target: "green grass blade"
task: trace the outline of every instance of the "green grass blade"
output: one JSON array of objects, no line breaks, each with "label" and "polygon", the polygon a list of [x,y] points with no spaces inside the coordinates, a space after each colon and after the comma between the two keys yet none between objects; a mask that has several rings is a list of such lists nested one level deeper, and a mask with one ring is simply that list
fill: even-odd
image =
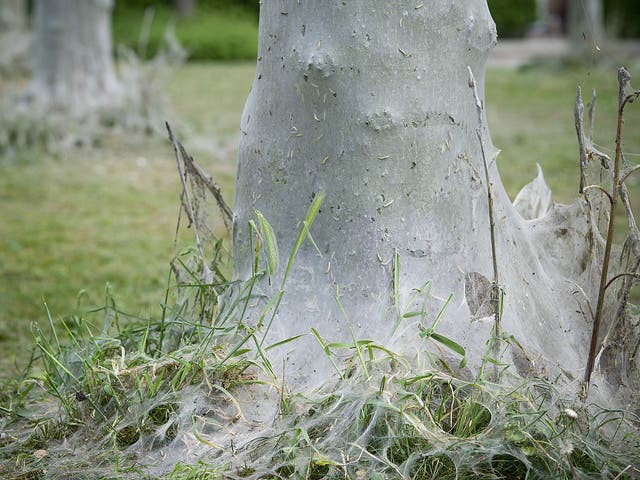
[{"label": "green grass blade", "polygon": [[431,328],[434,329],[436,328],[443,315],[451,301],[453,297],[453,293],[449,295],[449,296],[445,302],[445,303],[437,315]]},{"label": "green grass blade", "polygon": [[270,224],[260,211],[256,210],[255,213],[260,223],[263,243],[267,261],[267,272],[269,276],[274,276],[279,266],[279,254],[276,236],[271,225]]},{"label": "green grass blade", "polygon": [[324,192],[319,192],[314,198],[311,205],[308,210],[306,217],[303,223],[303,227],[300,231],[296,240],[294,246],[287,262],[286,268],[283,277],[277,302],[274,307],[272,314],[259,345],[261,348],[274,320],[284,293],[285,285],[289,274],[292,268],[297,254],[305,239],[308,236],[310,228],[318,213],[325,196]]},{"label": "green grass blade", "polygon": [[463,368],[467,364],[466,352],[464,348],[456,342],[449,338],[442,335],[435,333],[431,333],[430,338],[439,343],[445,346],[456,353],[460,355],[462,358],[460,365],[460,368]]},{"label": "green grass blade", "polygon": [[324,341],[319,334],[316,329],[312,327],[311,332],[323,350],[325,354],[331,363],[341,379],[344,379],[343,375],[340,371],[337,365],[333,359],[331,353],[329,346]]},{"label": "green grass blade", "polygon": [[303,223],[303,227],[299,233],[293,247],[292,252],[288,260],[283,281],[283,285],[291,270],[296,256],[305,238],[308,236],[310,228],[318,213],[325,196],[325,192],[320,192],[314,198],[309,208],[305,219]]},{"label": "green grass blade", "polygon": [[355,347],[358,358],[362,366],[367,382],[370,378],[368,369],[362,353],[362,344],[356,340],[355,336],[350,326],[349,330],[353,341],[353,346]]},{"label": "green grass blade", "polygon": [[304,334],[298,334],[300,335],[293,336],[277,342],[268,346],[263,350],[268,351],[272,349],[291,342],[296,340],[306,335]]}]

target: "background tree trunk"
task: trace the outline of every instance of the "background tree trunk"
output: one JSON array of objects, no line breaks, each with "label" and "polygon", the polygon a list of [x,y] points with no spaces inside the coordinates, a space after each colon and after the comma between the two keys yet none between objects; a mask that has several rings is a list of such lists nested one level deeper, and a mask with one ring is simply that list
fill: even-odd
[{"label": "background tree trunk", "polygon": [[34,25],[35,34],[34,43],[35,57],[34,76],[30,92],[33,99],[39,104],[47,108],[62,110],[79,119],[86,114],[114,102],[119,86],[114,70],[112,54],[111,15],[113,0],[37,0],[35,4]]},{"label": "background tree trunk", "polygon": [[175,11],[176,9],[177,14],[184,17],[192,15],[195,11],[197,2],[196,0],[173,0],[173,4]]},{"label": "background tree trunk", "polygon": [[27,28],[27,2],[23,0],[4,0],[0,2],[0,42],[4,47],[0,51],[0,72],[5,72],[9,73],[22,72],[28,68],[29,51],[31,46],[31,36]]},{"label": "background tree trunk", "polygon": [[0,4],[0,31],[7,30],[16,29],[20,30],[26,27],[27,9],[26,1],[22,0],[3,0]]},{"label": "background tree trunk", "polygon": [[[234,277],[245,281],[252,273],[252,255],[248,224],[257,209],[270,221],[279,243],[281,263],[279,271],[259,284],[266,297],[279,293],[284,267],[312,199],[323,192],[327,196],[310,232],[319,250],[308,242],[302,247],[284,290],[284,297],[266,344],[317,329],[326,342],[371,339],[403,351],[423,352],[425,345],[419,330],[430,326],[450,295],[454,294],[436,330],[464,346],[473,366],[479,365],[493,326],[490,286],[493,276],[485,167],[477,135],[478,117],[468,78],[467,65],[474,71],[482,98],[485,62],[497,36],[485,0],[430,2],[428,7],[405,1],[367,0],[317,2],[275,0],[261,4],[259,59],[254,84],[242,115],[233,239]],[[505,290],[503,329],[517,338],[524,350],[512,345],[507,358],[522,375],[562,373],[566,383],[581,378],[585,368],[591,323],[585,316],[586,300],[596,299],[599,235],[593,231],[584,201],[571,206],[550,205],[547,200],[533,213],[514,209],[501,184],[488,131],[481,128],[493,192],[499,281]],[[308,338],[281,348],[274,365],[287,358],[286,383],[296,385],[319,381],[332,370],[314,339]],[[426,318],[402,315],[425,308]]]},{"label": "background tree trunk", "polygon": [[572,43],[573,50],[578,56],[588,54],[603,46],[602,43],[605,38],[604,32],[603,11],[602,0],[568,0],[568,31],[569,37]]}]

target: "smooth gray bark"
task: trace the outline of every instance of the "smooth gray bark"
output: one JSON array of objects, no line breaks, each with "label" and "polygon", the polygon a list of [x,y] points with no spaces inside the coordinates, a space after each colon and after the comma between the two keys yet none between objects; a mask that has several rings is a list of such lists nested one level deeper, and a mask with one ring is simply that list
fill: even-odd
[{"label": "smooth gray bark", "polygon": [[[477,135],[478,117],[466,70],[471,66],[483,97],[485,60],[497,37],[485,0],[417,2],[376,0],[329,1],[323,2],[275,0],[262,3],[258,64],[254,84],[242,117],[233,238],[234,276],[244,281],[251,276],[252,253],[248,225],[257,209],[270,221],[279,242],[281,264],[278,273],[258,284],[266,298],[278,294],[285,263],[312,199],[323,191],[326,197],[311,232],[319,251],[308,241],[299,252],[266,345],[316,328],[326,342],[370,339],[399,350],[421,354],[428,345],[419,337],[420,327],[429,327],[450,294],[454,296],[436,330],[464,346],[474,367],[479,365],[493,326],[489,286],[493,278],[487,195],[483,160]],[[505,355],[521,375],[562,373],[565,383],[580,379],[586,363],[590,329],[586,301],[596,297],[599,236],[592,228],[584,201],[571,206],[551,205],[539,179],[515,209],[503,189],[496,167],[496,154],[483,120],[482,134],[494,196],[498,269],[505,292],[503,330],[515,336],[525,350],[512,345]],[[276,367],[286,358],[287,384],[314,383],[332,370],[314,339],[310,336],[273,352]],[[399,257],[399,300],[394,296],[394,255]],[[426,295],[426,317],[401,318],[403,313],[419,310]],[[253,323],[262,307],[258,305],[247,316]]]},{"label": "smooth gray bark", "polygon": [[26,27],[27,13],[27,5],[25,0],[3,0],[0,3],[0,31],[11,30],[20,30]]},{"label": "smooth gray bark", "polygon": [[34,47],[35,53],[34,76],[30,92],[33,100],[44,107],[64,111],[79,118],[96,109],[113,103],[119,91],[119,86],[114,69],[112,56],[111,13],[113,6],[113,0],[37,0],[35,4],[34,23]]},{"label": "smooth gray bark", "polygon": [[603,11],[602,0],[568,0],[568,32],[574,52],[579,55],[589,54],[603,47],[602,43],[605,39],[604,30]]},{"label": "smooth gray bark", "polygon": [[28,64],[29,52],[31,44],[31,36],[27,28],[27,3],[23,0],[2,0],[0,3],[0,43],[3,47],[0,51],[0,71],[9,73],[22,72],[28,68]]},{"label": "smooth gray bark", "polygon": [[192,15],[195,11],[197,3],[197,0],[173,0],[173,4],[174,8],[178,14],[178,15],[183,16],[188,16]]}]

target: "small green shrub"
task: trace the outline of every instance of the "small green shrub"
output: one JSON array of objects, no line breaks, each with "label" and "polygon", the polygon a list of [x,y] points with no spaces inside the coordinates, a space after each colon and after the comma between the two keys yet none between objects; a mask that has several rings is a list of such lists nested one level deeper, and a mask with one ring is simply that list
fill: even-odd
[{"label": "small green shrub", "polygon": [[536,0],[522,0],[515,2],[512,0],[489,0],[488,2],[492,16],[496,24],[499,37],[517,37],[522,36],[526,33],[528,28],[537,18],[536,11]]}]

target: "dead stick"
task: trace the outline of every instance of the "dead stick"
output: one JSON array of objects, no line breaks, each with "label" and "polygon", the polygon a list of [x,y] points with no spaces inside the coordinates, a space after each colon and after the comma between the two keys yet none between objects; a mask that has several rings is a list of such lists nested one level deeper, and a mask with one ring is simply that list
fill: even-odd
[{"label": "dead stick", "polygon": [[618,71],[618,78],[619,90],[618,101],[619,99],[613,178],[613,186],[611,194],[611,202],[608,228],[599,289],[598,299],[591,337],[590,346],[584,380],[585,392],[588,388],[595,363],[595,359],[598,348],[598,340],[602,317],[606,290],[611,252],[614,238],[616,211],[620,189],[620,167],[622,152],[622,130],[625,106],[637,97],[633,95],[625,96],[625,90],[631,78],[628,72],[622,66]]},{"label": "dead stick", "polygon": [[476,131],[481,150],[487,190],[487,195],[489,215],[491,249],[493,272],[493,280],[491,297],[492,307],[494,309],[495,327],[495,334],[497,338],[500,333],[500,302],[499,281],[497,259],[495,235],[495,229],[494,210],[492,189],[482,133],[483,119],[483,105],[478,93],[477,86],[473,73],[468,65],[469,81],[469,87],[472,89],[478,115],[478,126]]},{"label": "dead stick", "polygon": [[583,121],[584,105],[582,97],[581,87],[578,87],[574,114],[575,120],[575,126],[578,139],[579,151],[580,182],[579,189],[579,194],[583,194],[586,183],[587,159]]}]

